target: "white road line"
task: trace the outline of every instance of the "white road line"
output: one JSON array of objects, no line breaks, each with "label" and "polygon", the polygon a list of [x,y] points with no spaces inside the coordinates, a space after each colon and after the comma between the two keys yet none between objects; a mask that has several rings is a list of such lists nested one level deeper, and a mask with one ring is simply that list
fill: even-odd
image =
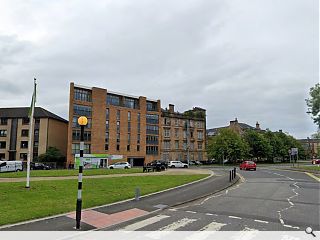
[{"label": "white road line", "polygon": [[197,212],[191,211],[186,211],[186,212],[195,214]]},{"label": "white road line", "polygon": [[282,226],[295,229],[299,229],[301,228],[289,225],[284,225]]},{"label": "white road line", "polygon": [[200,231],[219,231],[222,227],[226,225],[227,224],[216,222],[211,222],[211,223],[207,225],[200,229]]},{"label": "white road line", "polygon": [[177,209],[167,209],[170,211],[177,211]]},{"label": "white road line", "polygon": [[270,222],[266,221],[256,219],[253,221],[257,222],[262,223],[268,223]]},{"label": "white road line", "polygon": [[178,221],[168,225],[159,229],[158,231],[172,231],[177,230],[177,229],[185,226],[195,221],[197,221],[197,219],[194,219],[184,218]]},{"label": "white road line", "polygon": [[166,215],[157,215],[157,216],[146,219],[139,222],[134,223],[123,228],[118,230],[119,231],[134,231],[140,229],[144,227],[160,221],[164,219],[170,217]]},{"label": "white road line", "polygon": [[211,216],[215,214],[210,213],[206,213],[206,215]]},{"label": "white road line", "polygon": [[233,216],[228,216],[229,218],[238,219],[243,219],[241,217]]}]

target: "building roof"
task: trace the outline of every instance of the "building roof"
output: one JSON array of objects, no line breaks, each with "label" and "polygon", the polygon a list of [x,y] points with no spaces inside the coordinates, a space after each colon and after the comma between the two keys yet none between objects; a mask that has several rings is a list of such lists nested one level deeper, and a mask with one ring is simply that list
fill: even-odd
[{"label": "building roof", "polygon": [[[28,117],[29,107],[18,107],[16,108],[0,108],[0,117],[9,118],[26,118]],[[49,118],[64,122],[66,122],[67,124],[68,121],[49,111],[41,107],[35,107],[34,117],[37,118]]]}]

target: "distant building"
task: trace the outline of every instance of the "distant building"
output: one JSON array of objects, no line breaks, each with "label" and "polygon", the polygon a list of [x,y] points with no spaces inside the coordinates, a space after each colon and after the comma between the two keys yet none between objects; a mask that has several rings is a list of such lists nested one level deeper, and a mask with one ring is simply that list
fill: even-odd
[{"label": "distant building", "polygon": [[302,145],[305,150],[307,155],[308,155],[312,158],[317,158],[319,156],[320,152],[320,139],[314,139],[308,138],[306,139],[298,139],[298,140]]},{"label": "distant building", "polygon": [[162,141],[161,158],[166,161],[175,160],[181,160],[186,161],[189,153],[189,160],[200,160],[198,161],[206,160],[206,131],[205,133],[206,125],[206,110],[201,108],[196,107],[191,110],[180,113],[174,111],[174,105],[170,104],[168,109],[162,109],[162,119],[161,123],[162,133]]},{"label": "distant building", "polygon": [[219,131],[223,129],[231,129],[237,133],[241,135],[247,130],[254,130],[262,132],[265,131],[260,128],[260,124],[257,122],[255,127],[249,125],[245,123],[239,123],[236,117],[235,120],[229,122],[231,123],[227,126],[215,128],[211,128],[206,130],[208,138],[209,137],[210,137],[218,135]]},{"label": "distant building", "polygon": [[[15,160],[19,159],[26,160],[28,151],[29,121],[28,113],[29,109],[28,107],[23,107],[19,108],[0,108],[0,159],[9,160]],[[49,146],[58,148],[63,155],[66,156],[67,148],[67,135],[68,121],[40,107],[36,107],[34,114],[34,129],[32,146],[33,159],[41,154],[45,153]]]}]

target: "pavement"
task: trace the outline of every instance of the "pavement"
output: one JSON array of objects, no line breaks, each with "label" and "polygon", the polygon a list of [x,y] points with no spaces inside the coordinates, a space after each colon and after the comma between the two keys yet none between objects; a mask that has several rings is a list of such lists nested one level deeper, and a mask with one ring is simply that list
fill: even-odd
[{"label": "pavement", "polygon": [[320,231],[320,186],[318,180],[302,172],[283,170],[258,168],[257,171],[239,171],[243,178],[243,181],[223,191],[195,201],[165,209],[143,217],[101,229],[105,231],[153,231],[145,235],[157,239],[164,238],[169,231],[283,231],[304,231],[306,227],[310,227],[315,231]]},{"label": "pavement", "polygon": [[[216,173],[205,179],[168,190],[153,194],[148,195],[137,200],[133,199],[98,207],[93,208],[82,211],[81,231],[102,229],[122,224],[131,220],[136,220],[164,210],[173,207],[203,198],[225,189],[233,185],[239,180],[239,175],[231,182],[229,182],[229,172],[222,170],[215,170]],[[1,227],[1,231],[71,231],[75,230],[75,212],[64,214],[56,216]],[[182,174],[191,170],[176,169]],[[201,168],[194,171],[203,172]],[[134,176],[134,174],[130,174],[130,176]]]}]

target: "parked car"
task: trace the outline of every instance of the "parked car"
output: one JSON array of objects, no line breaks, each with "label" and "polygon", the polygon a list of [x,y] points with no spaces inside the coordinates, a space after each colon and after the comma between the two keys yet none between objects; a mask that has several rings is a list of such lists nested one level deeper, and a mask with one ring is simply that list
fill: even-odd
[{"label": "parked car", "polygon": [[320,164],[320,159],[313,159],[312,162],[313,165],[318,164]]},{"label": "parked car", "polygon": [[35,170],[50,170],[51,168],[51,167],[42,163],[37,163],[31,162],[30,165],[30,169]]},{"label": "parked car", "polygon": [[199,161],[196,161],[192,160],[191,162],[190,160],[190,165],[201,165],[203,164]]},{"label": "parked car", "polygon": [[252,161],[243,161],[240,165],[240,170],[249,170],[254,169],[252,170],[256,171],[256,163]]},{"label": "parked car", "polygon": [[107,167],[110,169],[127,169],[131,168],[131,165],[127,162],[119,162],[112,164]]},{"label": "parked car", "polygon": [[147,164],[147,166],[152,167],[153,170],[155,171],[159,171],[166,170],[168,167],[168,163],[164,161],[159,160],[155,160]]},{"label": "parked car", "polygon": [[16,172],[24,170],[23,169],[22,161],[0,161],[0,172],[12,172],[16,171]]},{"label": "parked car", "polygon": [[168,165],[169,168],[188,168],[188,164],[184,163],[183,163],[180,161],[170,161]]}]

